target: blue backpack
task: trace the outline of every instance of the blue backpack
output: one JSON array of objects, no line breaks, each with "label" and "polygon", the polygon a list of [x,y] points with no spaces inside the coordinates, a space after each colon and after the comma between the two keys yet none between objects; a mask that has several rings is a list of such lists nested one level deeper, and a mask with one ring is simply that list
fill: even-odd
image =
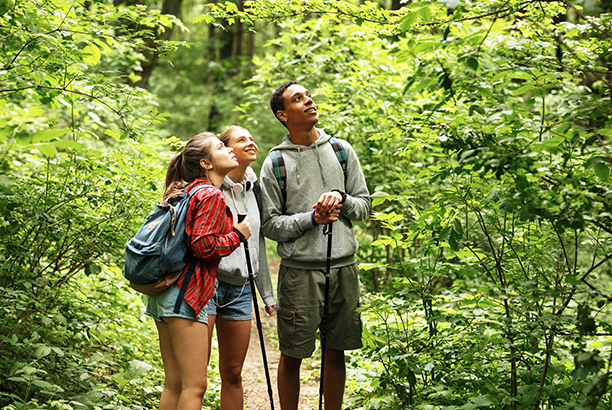
[{"label": "blue backpack", "polygon": [[[282,213],[285,214],[286,210],[286,201],[287,197],[286,188],[286,169],[281,150],[275,150],[268,153],[272,161],[273,168],[273,172],[281,190],[282,200]],[[343,145],[336,137],[330,137],[328,141],[331,144],[335,154],[340,164],[344,174],[345,186],[346,184],[346,174],[348,158]]]},{"label": "blue backpack", "polygon": [[199,185],[187,194],[178,195],[179,200],[172,205],[164,206],[158,205],[147,218],[134,237],[126,243],[126,252],[123,273],[124,277],[130,281],[130,286],[139,292],[149,295],[156,295],[162,292],[178,280],[185,265],[190,264],[175,306],[175,314],[179,311],[183,298],[196,264],[196,259],[188,251],[185,230],[185,223],[191,197],[199,190],[205,187],[212,187],[212,185]]}]

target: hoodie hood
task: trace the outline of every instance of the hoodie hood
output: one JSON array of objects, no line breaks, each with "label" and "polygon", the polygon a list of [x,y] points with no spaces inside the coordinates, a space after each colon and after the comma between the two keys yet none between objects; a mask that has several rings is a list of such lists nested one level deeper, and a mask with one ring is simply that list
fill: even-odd
[{"label": "hoodie hood", "polygon": [[331,137],[324,130],[316,128],[316,130],[319,136],[317,140],[308,146],[299,145],[292,142],[289,133],[284,137],[280,145],[272,148],[270,152],[277,150],[292,151],[296,151],[298,155],[297,156],[296,168],[297,172],[296,177],[299,183],[300,179],[300,172],[302,168],[302,152],[305,152],[309,150],[314,150],[317,161],[320,174],[324,183],[326,182],[326,177],[319,150],[320,146],[328,142]]},{"label": "hoodie hood", "polygon": [[271,149],[271,151],[278,150],[294,150],[299,151],[301,147],[301,150],[308,149],[319,146],[327,142],[331,137],[323,129],[315,128],[319,136],[317,140],[308,146],[298,145],[293,143],[290,138],[290,134],[286,134],[281,143],[281,144]]}]

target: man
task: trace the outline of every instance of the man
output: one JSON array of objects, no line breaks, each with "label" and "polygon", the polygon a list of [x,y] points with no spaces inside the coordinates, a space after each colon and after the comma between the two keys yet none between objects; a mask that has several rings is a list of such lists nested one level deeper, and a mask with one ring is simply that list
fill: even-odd
[{"label": "man", "polygon": [[[277,242],[277,250],[281,260],[278,282],[278,308],[277,325],[281,354],[278,372],[278,386],[281,410],[298,409],[300,381],[300,368],[302,359],[311,356],[315,348],[316,333],[323,317],[327,240],[322,231],[326,224],[333,223],[333,234],[330,281],[329,312],[327,320],[324,374],[325,409],[341,409],[346,376],[344,351],[362,348],[361,332],[362,324],[360,314],[355,311],[360,305],[359,271],[354,258],[358,245],[353,232],[351,220],[362,221],[368,217],[370,210],[370,197],[358,158],[348,142],[339,140],[347,156],[345,173],[326,132],[314,127],[318,120],[317,108],[308,90],[293,80],[279,87],[271,97],[270,106],[276,117],[290,131],[280,145],[270,151],[282,154],[283,170],[274,164],[270,155],[266,158],[261,173],[263,204],[263,234]],[[279,181],[274,172],[286,175],[286,182]],[[282,183],[286,186],[283,194]]]}]

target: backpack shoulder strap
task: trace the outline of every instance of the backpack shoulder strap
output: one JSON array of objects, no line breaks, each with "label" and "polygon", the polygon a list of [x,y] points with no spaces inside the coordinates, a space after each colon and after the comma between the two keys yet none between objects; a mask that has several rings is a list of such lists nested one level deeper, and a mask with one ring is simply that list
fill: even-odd
[{"label": "backpack shoulder strap", "polygon": [[348,160],[346,152],[343,145],[340,140],[334,137],[330,137],[329,141],[332,146],[334,151],[343,171],[344,175],[345,188],[346,188],[347,170],[347,164]]},{"label": "backpack shoulder strap", "polygon": [[202,184],[195,187],[195,188],[190,191],[188,195],[189,195],[190,199],[196,192],[203,188],[208,187],[213,187],[213,185],[207,184]]},{"label": "backpack shoulder strap", "polygon": [[260,220],[262,217],[262,209],[263,207],[261,189],[261,185],[259,181],[257,181],[253,183],[253,189],[255,197],[259,211],[260,215]]},{"label": "backpack shoulder strap", "polygon": [[[182,286],[179,290],[179,294],[175,303],[174,313],[178,314],[186,292],[188,286],[192,277],[195,267],[196,263],[196,259],[193,255],[188,245],[183,261],[188,265],[188,269],[185,275]],[[213,185],[207,184],[202,184],[197,186],[188,193],[188,201],[190,202],[192,197],[194,196],[197,191],[206,187],[213,187]],[[186,213],[189,207],[188,206],[184,208]]]},{"label": "backpack shoulder strap", "polygon": [[276,150],[269,153],[269,155],[272,161],[274,175],[278,183],[281,190],[282,200],[282,213],[285,214],[286,194],[286,170],[284,161],[281,150]]}]

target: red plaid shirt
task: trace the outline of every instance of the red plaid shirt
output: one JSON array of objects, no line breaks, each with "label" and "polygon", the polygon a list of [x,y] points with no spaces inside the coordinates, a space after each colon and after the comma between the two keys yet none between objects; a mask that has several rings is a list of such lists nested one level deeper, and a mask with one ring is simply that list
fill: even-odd
[{"label": "red plaid shirt", "polygon": [[[191,199],[187,216],[185,230],[188,242],[188,248],[198,260],[185,294],[185,300],[195,311],[197,316],[212,296],[220,258],[231,254],[241,244],[238,236],[233,230],[233,217],[230,209],[227,205],[222,191],[215,187],[207,187],[197,191]],[[213,184],[205,179],[197,179],[187,187],[187,193],[200,184]],[[178,282],[179,288],[182,286],[188,266],[186,266]]]}]

